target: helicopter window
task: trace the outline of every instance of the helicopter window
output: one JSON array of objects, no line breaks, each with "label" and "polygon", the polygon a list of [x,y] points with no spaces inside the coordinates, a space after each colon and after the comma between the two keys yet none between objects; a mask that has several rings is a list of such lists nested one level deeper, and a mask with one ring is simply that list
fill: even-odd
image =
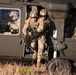
[{"label": "helicopter window", "polygon": [[14,35],[19,34],[20,30],[20,10],[16,8],[0,8],[0,35],[4,35],[2,34],[7,35],[11,35],[16,34]]},{"label": "helicopter window", "polygon": [[65,27],[64,28],[65,38],[69,38],[76,39],[76,8],[72,8],[69,12],[67,18],[65,20]]}]

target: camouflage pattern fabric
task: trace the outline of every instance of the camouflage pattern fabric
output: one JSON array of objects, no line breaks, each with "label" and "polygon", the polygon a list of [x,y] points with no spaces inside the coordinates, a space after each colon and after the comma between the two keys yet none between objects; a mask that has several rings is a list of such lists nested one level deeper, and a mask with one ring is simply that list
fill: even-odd
[{"label": "camouflage pattern fabric", "polygon": [[76,39],[76,26],[74,30],[74,35],[71,37],[74,38]]}]

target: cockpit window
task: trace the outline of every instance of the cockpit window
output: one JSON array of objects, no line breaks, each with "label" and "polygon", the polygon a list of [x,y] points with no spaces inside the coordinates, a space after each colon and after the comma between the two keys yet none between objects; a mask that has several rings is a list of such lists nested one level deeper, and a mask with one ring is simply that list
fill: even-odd
[{"label": "cockpit window", "polygon": [[16,8],[0,8],[0,35],[14,35],[12,34],[18,35],[20,31],[20,10]]},{"label": "cockpit window", "polygon": [[72,8],[69,12],[68,15],[65,20],[65,27],[64,28],[65,38],[69,38],[76,39],[76,8]]}]

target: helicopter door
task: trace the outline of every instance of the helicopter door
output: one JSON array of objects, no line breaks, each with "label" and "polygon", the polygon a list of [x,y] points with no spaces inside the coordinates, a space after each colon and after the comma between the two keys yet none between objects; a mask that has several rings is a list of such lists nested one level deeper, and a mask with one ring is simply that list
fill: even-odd
[{"label": "helicopter door", "polygon": [[21,31],[20,27],[21,29],[20,23],[21,25],[21,10],[20,9],[15,7],[16,8],[2,8],[4,7],[0,8],[0,56],[23,56],[23,45],[21,39],[22,41],[22,37],[21,32],[20,29]]}]

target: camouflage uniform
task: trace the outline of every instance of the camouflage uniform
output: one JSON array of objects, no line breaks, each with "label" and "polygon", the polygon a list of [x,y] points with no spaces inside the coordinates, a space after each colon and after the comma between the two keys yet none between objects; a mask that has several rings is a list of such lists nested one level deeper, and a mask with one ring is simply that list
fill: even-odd
[{"label": "camouflage uniform", "polygon": [[38,12],[37,6],[32,6],[31,8],[33,9],[30,11],[35,11],[37,14]]},{"label": "camouflage uniform", "polygon": [[9,15],[11,18],[12,16],[12,18],[14,22],[12,23],[13,22],[8,22],[8,24],[10,27],[11,33],[14,33],[12,34],[17,33],[19,32],[20,20],[19,16],[17,15],[20,14],[16,11],[11,11]]},{"label": "camouflage uniform", "polygon": [[[28,35],[30,38],[33,34],[33,33],[35,30],[37,26],[37,13],[35,11],[31,11],[30,13],[30,17],[27,19],[25,24],[22,30],[22,31],[26,38],[27,34],[27,30],[29,27],[33,30],[32,31],[28,31]],[[32,39],[34,40],[31,40],[31,42],[29,46],[31,46],[34,52],[33,57],[33,59],[36,59],[37,54],[36,56],[37,52],[36,47],[36,39]]]},{"label": "camouflage uniform", "polygon": [[40,12],[40,15],[43,16],[39,18],[38,21],[38,25],[39,25],[37,29],[37,32],[41,34],[38,39],[38,49],[37,62],[37,67],[40,67],[41,66],[41,62],[40,64],[42,57],[42,55],[44,48],[46,40],[46,36],[45,38],[46,34],[46,31],[47,33],[46,29],[48,26],[48,19],[46,17],[47,13],[46,9],[42,9]]},{"label": "camouflage uniform", "polygon": [[76,26],[74,30],[74,35],[71,37],[74,38],[76,39]]}]

